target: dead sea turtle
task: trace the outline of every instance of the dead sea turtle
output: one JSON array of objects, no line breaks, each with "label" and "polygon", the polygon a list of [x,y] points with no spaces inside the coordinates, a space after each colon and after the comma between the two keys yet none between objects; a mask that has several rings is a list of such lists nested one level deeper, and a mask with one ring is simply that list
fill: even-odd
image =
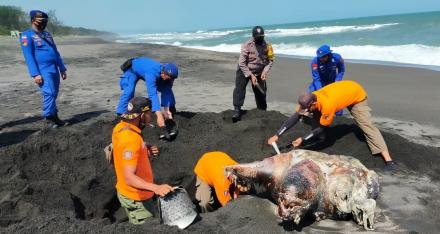
[{"label": "dead sea turtle", "polygon": [[330,155],[320,152],[304,150],[294,150],[287,153],[281,154],[251,163],[225,167],[225,174],[237,183],[246,183],[253,182],[260,183],[270,191],[278,206],[278,215],[284,220],[291,220],[298,224],[307,213],[313,213],[317,221],[328,218],[336,219],[352,215],[354,220],[368,230],[373,230],[374,212],[379,191],[378,175],[372,170],[368,170],[359,160],[349,156],[339,155]]}]

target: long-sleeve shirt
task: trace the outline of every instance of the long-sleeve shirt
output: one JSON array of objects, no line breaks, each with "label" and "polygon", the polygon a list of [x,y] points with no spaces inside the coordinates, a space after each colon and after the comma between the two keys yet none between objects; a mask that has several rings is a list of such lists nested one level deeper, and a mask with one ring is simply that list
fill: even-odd
[{"label": "long-sleeve shirt", "polygon": [[[162,67],[161,63],[145,57],[135,58],[132,62],[132,69],[135,74],[140,77],[145,81],[147,88],[148,95],[152,103],[152,112],[159,111],[161,106],[168,107],[175,105],[175,98],[172,90],[173,80],[163,81],[160,75]],[[161,100],[160,102],[158,92],[161,92]]]},{"label": "long-sleeve shirt", "polygon": [[265,42],[260,45],[256,44],[253,38],[241,45],[241,52],[239,58],[239,67],[242,71],[244,73],[245,77],[249,77],[253,74],[257,76],[264,74],[267,74],[270,70],[273,64],[273,60],[269,59],[268,54],[268,44]]},{"label": "long-sleeve shirt", "polygon": [[313,82],[314,90],[318,90],[327,85],[334,82],[342,80],[345,72],[345,66],[344,61],[340,55],[336,53],[332,53],[332,55],[327,62],[321,63],[317,57],[314,58],[311,63],[311,70],[313,78]]},{"label": "long-sleeve shirt", "polygon": [[39,76],[43,72],[64,72],[67,70],[59,53],[56,46],[52,36],[49,32],[45,31],[38,33],[31,29],[23,32],[20,38],[20,43],[27,66],[31,77]]}]

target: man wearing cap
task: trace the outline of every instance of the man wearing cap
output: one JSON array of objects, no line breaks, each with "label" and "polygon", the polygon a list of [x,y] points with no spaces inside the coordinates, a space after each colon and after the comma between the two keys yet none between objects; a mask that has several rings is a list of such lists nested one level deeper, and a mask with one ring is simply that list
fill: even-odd
[{"label": "man wearing cap", "polygon": [[[136,85],[139,79],[145,80],[148,96],[152,102],[152,112],[154,112],[157,118],[157,125],[162,128],[165,127],[165,118],[172,119],[175,111],[175,98],[172,90],[173,82],[178,76],[178,69],[176,64],[172,63],[168,63],[162,64],[149,58],[143,57],[128,59],[121,67],[124,72],[120,80],[120,86],[122,91],[119,103],[116,110],[117,114],[120,115],[124,114],[127,109],[127,103],[134,95]],[[159,100],[158,92],[161,92],[161,100]],[[161,111],[161,106],[164,107],[164,115]]]},{"label": "man wearing cap", "polygon": [[128,217],[131,224],[140,224],[144,223],[146,219],[153,216],[152,211],[153,207],[152,198],[155,193],[162,197],[174,189],[168,184],[157,185],[153,181],[153,175],[151,165],[149,159],[152,155],[158,155],[159,152],[157,146],[146,146],[142,138],[141,132],[151,121],[151,102],[148,98],[136,97],[129,101],[126,112],[121,115],[121,121],[114,127],[112,135],[113,155],[113,159],[117,180],[116,186],[118,198]]},{"label": "man wearing cap", "polygon": [[241,46],[241,50],[238,67],[236,73],[235,88],[233,92],[233,97],[234,113],[232,117],[234,122],[239,121],[241,117],[241,107],[244,103],[246,91],[246,87],[250,79],[251,80],[257,108],[265,111],[267,107],[266,98],[266,90],[267,92],[266,82],[270,70],[273,64],[274,58],[272,46],[265,41],[264,36],[264,29],[260,26],[255,26],[252,31],[252,38]]},{"label": "man wearing cap", "polygon": [[236,165],[239,164],[230,157],[230,156],[223,152],[217,151],[206,153],[199,159],[194,169],[194,173],[196,174],[196,199],[200,208],[203,213],[213,211],[218,207],[215,201],[218,201],[221,206],[225,206],[231,199],[236,199],[240,193],[246,192],[250,189],[250,185],[239,185],[235,186],[225,175],[225,171],[224,170],[226,166]]},{"label": "man wearing cap", "polygon": [[48,22],[48,15],[42,11],[36,10],[30,11],[31,25],[31,29],[23,32],[19,40],[28,69],[31,77],[38,86],[43,97],[43,115],[46,120],[46,122],[55,128],[67,125],[67,122],[60,120],[58,116],[58,111],[56,101],[58,95],[60,80],[60,75],[64,81],[67,77],[66,68],[56,46],[52,36],[49,32],[45,31],[46,26]]},{"label": "man wearing cap", "polygon": [[274,136],[268,140],[268,144],[276,142],[283,133],[292,127],[297,123],[301,116],[312,117],[318,121],[317,127],[309,134],[303,137],[298,138],[292,142],[294,147],[298,147],[303,143],[311,140],[316,136],[320,135],[333,121],[335,112],[347,108],[355,122],[364,134],[368,145],[373,155],[381,154],[386,164],[385,171],[393,171],[397,166],[392,160],[383,137],[379,130],[374,125],[371,118],[370,108],[367,102],[367,94],[360,84],[354,81],[347,80],[333,83],[326,86],[317,91],[301,95],[298,100],[298,106],[297,110],[281,127]]},{"label": "man wearing cap", "polygon": [[[344,61],[341,55],[332,51],[328,45],[322,45],[317,49],[316,54],[317,56],[312,60],[311,65],[311,71],[313,79],[312,83],[308,87],[310,93],[314,91],[318,90],[327,85],[342,80],[345,72],[345,66]],[[335,114],[339,116],[343,114],[342,110]]]},{"label": "man wearing cap", "polygon": [[327,85],[342,80],[345,72],[345,66],[344,61],[340,54],[333,52],[328,45],[323,45],[317,49],[316,54],[317,56],[312,60],[311,65],[311,72],[313,77],[313,81],[309,86],[309,92],[312,92],[318,90]]}]

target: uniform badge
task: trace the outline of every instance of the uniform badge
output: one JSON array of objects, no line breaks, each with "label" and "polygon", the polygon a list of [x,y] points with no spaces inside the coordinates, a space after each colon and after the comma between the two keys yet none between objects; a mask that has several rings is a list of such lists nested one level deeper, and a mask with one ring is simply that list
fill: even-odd
[{"label": "uniform badge", "polygon": [[123,156],[125,160],[131,160],[133,156],[133,153],[130,151],[124,151]]},{"label": "uniform badge", "polygon": [[27,36],[25,35],[24,34],[21,38],[21,42],[23,46],[27,46],[28,45]]},{"label": "uniform badge", "polygon": [[328,120],[330,117],[330,115],[327,114],[322,117],[326,120]]},{"label": "uniform badge", "polygon": [[317,70],[318,69],[318,65],[317,64],[313,64],[312,67],[313,70]]},{"label": "uniform badge", "polygon": [[133,104],[132,103],[128,103],[127,109],[128,111],[132,111],[133,109]]}]

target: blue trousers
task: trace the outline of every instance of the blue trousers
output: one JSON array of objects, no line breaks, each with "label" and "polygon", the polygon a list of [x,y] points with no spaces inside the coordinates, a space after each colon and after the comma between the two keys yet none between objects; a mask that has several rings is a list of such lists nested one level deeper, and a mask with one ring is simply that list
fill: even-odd
[{"label": "blue trousers", "polygon": [[43,84],[39,85],[40,88],[40,92],[43,97],[43,116],[46,117],[52,116],[57,114],[58,110],[57,109],[56,100],[58,95],[60,82],[60,76],[58,72],[58,71],[54,72],[42,72],[41,76],[43,77]]}]

